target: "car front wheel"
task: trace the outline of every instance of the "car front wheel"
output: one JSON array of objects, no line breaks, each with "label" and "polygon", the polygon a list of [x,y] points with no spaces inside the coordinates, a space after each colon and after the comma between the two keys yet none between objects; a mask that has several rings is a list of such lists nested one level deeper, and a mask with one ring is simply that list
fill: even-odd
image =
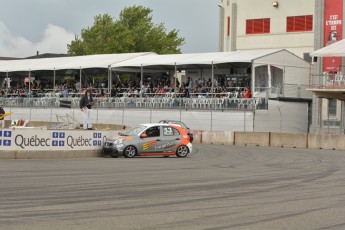
[{"label": "car front wheel", "polygon": [[183,158],[187,156],[189,152],[189,150],[187,146],[183,145],[181,145],[181,147],[180,145],[176,151],[176,156],[180,158]]},{"label": "car front wheel", "polygon": [[123,156],[126,158],[132,158],[136,156],[137,155],[137,151],[135,147],[133,146],[127,146],[123,151]]}]

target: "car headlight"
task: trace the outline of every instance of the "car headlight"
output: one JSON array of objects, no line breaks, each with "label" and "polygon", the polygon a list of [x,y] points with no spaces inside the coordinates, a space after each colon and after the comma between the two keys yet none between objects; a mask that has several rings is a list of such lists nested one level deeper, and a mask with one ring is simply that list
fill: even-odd
[{"label": "car headlight", "polygon": [[123,139],[117,139],[112,143],[116,145],[121,144],[123,143]]}]

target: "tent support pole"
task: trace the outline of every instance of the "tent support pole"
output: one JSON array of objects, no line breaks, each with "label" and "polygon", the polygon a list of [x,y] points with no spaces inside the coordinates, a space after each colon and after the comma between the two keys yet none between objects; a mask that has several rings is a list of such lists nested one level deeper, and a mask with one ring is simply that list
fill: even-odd
[{"label": "tent support pole", "polygon": [[251,67],[252,71],[251,70],[252,77],[251,75],[252,79],[252,82],[251,80],[252,86],[252,97],[256,96],[255,95],[255,90],[256,92],[255,85],[255,67],[253,63],[253,60],[251,63]]},{"label": "tent support pole", "polygon": [[111,93],[112,81],[112,74],[111,65],[109,65],[108,68],[108,97],[111,97]]},{"label": "tent support pole", "polygon": [[81,96],[82,90],[82,70],[80,66],[80,74],[79,72],[80,77],[80,81],[79,92]]},{"label": "tent support pole", "polygon": [[212,74],[211,72],[212,78],[211,91],[211,95],[213,98],[214,94],[213,96],[214,90],[214,65],[212,60]]},{"label": "tent support pole", "polygon": [[55,91],[55,87],[56,75],[56,71],[54,67],[53,78],[53,92]]},{"label": "tent support pole", "polygon": [[144,75],[143,74],[143,66],[141,63],[141,73],[140,71],[141,76],[140,87],[142,89],[144,84],[143,79]]},{"label": "tent support pole", "polygon": [[177,77],[177,66],[175,61],[175,66],[174,81],[174,93],[176,94],[177,93],[176,89]]},{"label": "tent support pole", "polygon": [[5,83],[6,87],[6,91],[5,95],[6,93],[6,97],[7,99],[8,91],[9,86],[10,88],[9,82],[10,84],[9,79],[9,75],[7,69],[6,72],[6,85]]},{"label": "tent support pole", "polygon": [[31,97],[31,71],[29,68],[29,88],[28,95],[30,99]]},{"label": "tent support pole", "polygon": [[268,64],[267,67],[268,73],[267,71],[268,77],[268,86],[270,90],[271,88],[271,93],[272,91],[271,87],[272,89],[272,82],[271,69],[271,65]]}]

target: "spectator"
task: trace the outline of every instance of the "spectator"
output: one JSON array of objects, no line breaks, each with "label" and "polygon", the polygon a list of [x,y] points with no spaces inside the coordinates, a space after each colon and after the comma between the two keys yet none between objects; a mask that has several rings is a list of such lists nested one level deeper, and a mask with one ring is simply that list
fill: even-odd
[{"label": "spectator", "polygon": [[245,90],[243,98],[250,98],[251,91],[250,90],[248,86],[245,88]]},{"label": "spectator", "polygon": [[80,108],[83,113],[84,111],[84,124],[83,126],[84,130],[94,130],[92,129],[91,116],[92,106],[94,102],[91,94],[89,90],[86,90],[86,91],[83,97],[81,98],[80,103]]},{"label": "spectator", "polygon": [[4,117],[5,111],[3,108],[3,106],[4,105],[0,104],[0,116],[1,128],[4,129],[5,125]]}]

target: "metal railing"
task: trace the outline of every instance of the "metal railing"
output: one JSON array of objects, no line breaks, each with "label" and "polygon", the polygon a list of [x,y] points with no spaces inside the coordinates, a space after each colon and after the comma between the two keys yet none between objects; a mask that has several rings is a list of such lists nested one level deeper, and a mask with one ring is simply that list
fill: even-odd
[{"label": "metal railing", "polygon": [[345,89],[345,74],[340,73],[328,74],[330,73],[325,73],[323,74],[319,74],[313,75],[312,74],[310,83],[309,88],[314,89]]},{"label": "metal railing", "polygon": [[[248,110],[267,109],[267,100],[264,98],[240,98],[232,97],[228,98],[224,97],[208,98],[200,96],[196,98],[185,98],[163,97],[148,97],[140,98],[132,97],[98,98],[94,98],[94,108],[138,108],[161,109],[174,109],[197,110]],[[60,103],[62,100],[71,102],[71,108],[79,108],[80,97],[74,97],[65,98],[57,97],[40,97],[38,98],[0,98],[0,102],[6,107],[38,107],[49,108],[60,107]]]}]

